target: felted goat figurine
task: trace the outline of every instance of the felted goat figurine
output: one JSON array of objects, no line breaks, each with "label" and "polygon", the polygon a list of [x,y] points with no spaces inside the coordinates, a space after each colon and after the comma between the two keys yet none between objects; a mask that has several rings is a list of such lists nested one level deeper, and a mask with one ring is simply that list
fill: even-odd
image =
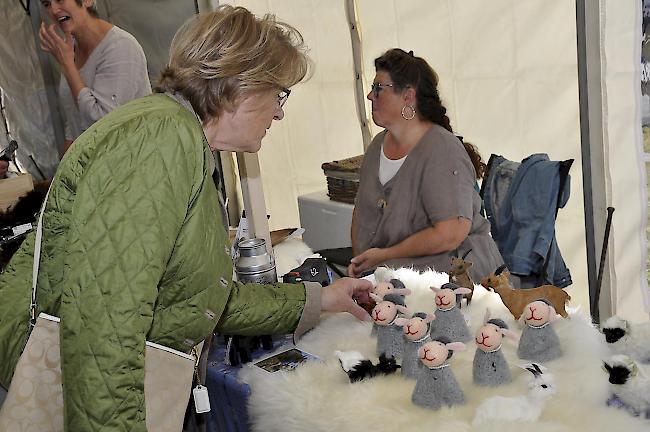
[{"label": "felted goat figurine", "polygon": [[533,363],[530,367],[525,368],[532,373],[533,377],[529,382],[529,389],[528,394],[514,397],[494,396],[489,398],[484,401],[477,407],[473,422],[474,426],[489,420],[535,422],[539,417],[544,407],[546,401],[552,397],[556,392],[553,376],[549,372],[544,373],[538,365]]},{"label": "felted goat figurine", "polygon": [[481,285],[487,289],[496,292],[500,296],[502,301],[512,314],[516,320],[519,320],[525,306],[531,302],[540,299],[547,299],[553,306],[555,310],[563,317],[569,317],[564,307],[571,298],[569,294],[561,288],[551,285],[544,285],[536,288],[524,289],[515,289],[510,283],[508,278],[510,274],[505,265],[502,265],[493,272],[481,280]]},{"label": "felted goat figurine", "polygon": [[650,378],[646,376],[632,358],[626,355],[613,355],[608,361],[603,362],[605,370],[609,373],[609,380],[613,393],[626,405],[636,413],[650,418]]},{"label": "felted goat figurine", "polygon": [[471,248],[459,258],[456,251],[454,256],[451,259],[451,265],[448,272],[449,276],[449,281],[463,287],[470,289],[469,293],[464,294],[457,296],[457,304],[460,309],[462,306],[462,298],[466,298],[468,307],[470,304],[472,299],[474,287],[474,282],[469,274],[469,270],[474,263],[464,260],[472,250]]},{"label": "felted goat figurine", "polygon": [[601,329],[609,346],[615,354],[624,354],[641,363],[650,363],[650,322],[632,324],[618,316],[614,315],[601,324]]}]

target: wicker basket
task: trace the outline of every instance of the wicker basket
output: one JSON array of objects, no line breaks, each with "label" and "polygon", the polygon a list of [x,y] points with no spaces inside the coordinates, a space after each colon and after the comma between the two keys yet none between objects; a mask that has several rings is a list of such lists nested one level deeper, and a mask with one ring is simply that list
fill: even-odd
[{"label": "wicker basket", "polygon": [[321,168],[323,169],[327,181],[328,195],[331,200],[353,204],[358,190],[359,182],[359,172],[361,164],[364,155],[361,155],[337,161],[329,162],[322,164]]}]

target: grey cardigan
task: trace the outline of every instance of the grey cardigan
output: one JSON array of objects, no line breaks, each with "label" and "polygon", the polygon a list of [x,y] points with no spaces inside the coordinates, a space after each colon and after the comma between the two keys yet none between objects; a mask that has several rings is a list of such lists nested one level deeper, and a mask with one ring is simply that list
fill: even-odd
[{"label": "grey cardigan", "polygon": [[[496,245],[489,234],[489,222],[480,215],[481,200],[475,188],[475,170],[463,145],[452,133],[437,125],[433,125],[411,151],[395,176],[382,186],[378,178],[380,153],[385,131],[376,136],[365,154],[360,172],[360,184],[355,204],[356,218],[355,238],[359,253],[374,247],[390,247],[437,222],[458,217],[466,218],[472,221],[471,231],[460,247],[461,253],[471,248],[473,252],[470,256],[473,263],[470,273],[474,280],[478,280],[501,265],[503,261]],[[448,272],[452,252],[433,255],[398,259],[384,263],[393,267],[413,266],[417,269],[433,268],[438,271]]]}]

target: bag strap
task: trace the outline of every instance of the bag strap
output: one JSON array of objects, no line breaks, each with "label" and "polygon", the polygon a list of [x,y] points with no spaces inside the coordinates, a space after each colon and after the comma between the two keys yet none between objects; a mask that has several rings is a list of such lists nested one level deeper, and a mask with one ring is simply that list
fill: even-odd
[{"label": "bag strap", "polygon": [[32,295],[30,307],[30,333],[36,322],[36,312],[37,304],[36,300],[37,286],[37,281],[40,261],[42,238],[42,222],[44,213],[48,198],[52,185],[50,185],[44,199],[40,212],[37,225],[34,252],[32,287]]}]

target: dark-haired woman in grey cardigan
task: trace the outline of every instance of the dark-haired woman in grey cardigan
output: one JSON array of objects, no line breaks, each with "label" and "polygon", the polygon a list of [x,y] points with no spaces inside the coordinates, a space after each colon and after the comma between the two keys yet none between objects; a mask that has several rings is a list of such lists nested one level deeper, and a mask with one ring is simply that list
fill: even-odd
[{"label": "dark-haired woman in grey cardigan", "polygon": [[504,263],[491,235],[489,222],[480,214],[481,200],[475,188],[477,179],[483,176],[485,165],[476,149],[471,144],[462,142],[454,133],[438,92],[438,77],[425,60],[399,49],[391,49],[375,60],[376,75],[368,98],[372,103],[372,120],[385,130],[376,136],[366,152],[360,172],[360,181],[352,222],[352,244],[354,256],[348,269],[348,274],[355,277],[379,265],[398,267],[411,266],[419,270],[431,268],[444,272],[448,271],[454,251],[464,252],[472,248],[474,257],[470,275],[476,281]]}]

